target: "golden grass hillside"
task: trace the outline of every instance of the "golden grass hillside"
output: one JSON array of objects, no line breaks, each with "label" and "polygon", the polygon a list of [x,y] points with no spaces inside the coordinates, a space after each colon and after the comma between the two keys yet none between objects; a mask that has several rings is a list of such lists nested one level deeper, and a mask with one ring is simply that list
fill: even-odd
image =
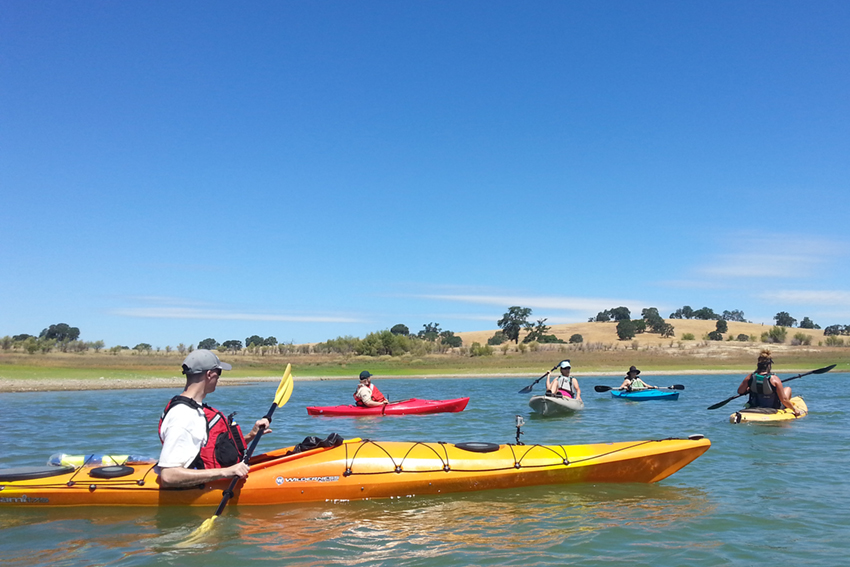
[{"label": "golden grass hillside", "polygon": [[[618,338],[616,330],[617,322],[586,322],[551,326],[550,333],[567,342],[573,334],[580,334],[585,344],[594,343],[630,345],[632,340],[622,341]],[[665,321],[674,326],[674,338],[663,338],[659,335],[649,332],[636,335],[634,340],[641,346],[657,345],[668,345],[672,342],[681,341],[683,335],[690,333],[698,343],[706,334],[716,329],[716,321],[688,319],[666,319]],[[763,333],[770,330],[772,326],[753,323],[728,322],[728,332],[723,334],[725,339],[743,334],[756,337],[757,343]],[[491,330],[456,333],[462,338],[464,346],[470,346],[474,341],[483,345],[498,329]],[[824,330],[788,328],[788,337],[786,344],[790,343],[795,334],[800,333],[811,337],[811,344],[816,345],[824,340]]]},{"label": "golden grass hillside", "polygon": [[[553,326],[551,333],[566,341],[574,334],[582,334],[583,343],[531,345],[508,343],[490,349],[483,354],[470,348],[475,341],[484,346],[497,329],[458,333],[464,345],[444,353],[367,356],[352,354],[323,354],[313,352],[308,345],[297,345],[288,352],[222,352],[220,357],[233,365],[222,386],[257,379],[278,380],[286,364],[292,363],[296,379],[354,379],[365,368],[381,378],[400,377],[431,377],[538,376],[560,359],[570,358],[576,376],[599,374],[622,375],[632,363],[648,374],[693,372],[736,373],[752,370],[760,349],[768,347],[774,352],[775,370],[779,372],[805,371],[837,363],[836,372],[850,371],[850,342],[844,337],[844,346],[827,344],[822,330],[788,329],[785,344],[761,343],[760,337],[771,326],[748,323],[730,323],[724,338],[746,335],[755,339],[744,342],[735,340],[711,341],[703,338],[717,327],[715,321],[687,320],[668,320],[674,327],[674,338],[661,338],[658,334],[644,333],[631,340],[618,340],[615,323],[581,323]],[[70,353],[57,352],[30,354],[14,350],[0,350],[0,392],[39,390],[72,390],[76,389],[178,387],[182,384],[180,364],[184,355],[174,351],[139,353],[135,351]],[[794,344],[794,336],[801,333],[810,338],[810,344]],[[682,340],[685,333],[693,334],[695,340]]]}]

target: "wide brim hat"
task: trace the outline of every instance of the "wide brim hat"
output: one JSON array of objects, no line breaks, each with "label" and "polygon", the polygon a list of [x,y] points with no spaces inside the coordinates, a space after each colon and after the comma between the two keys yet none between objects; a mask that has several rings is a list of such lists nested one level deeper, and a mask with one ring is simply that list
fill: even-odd
[{"label": "wide brim hat", "polygon": [[634,366],[633,364],[629,369],[627,373],[628,374],[633,372],[637,374],[640,374],[641,371]]}]

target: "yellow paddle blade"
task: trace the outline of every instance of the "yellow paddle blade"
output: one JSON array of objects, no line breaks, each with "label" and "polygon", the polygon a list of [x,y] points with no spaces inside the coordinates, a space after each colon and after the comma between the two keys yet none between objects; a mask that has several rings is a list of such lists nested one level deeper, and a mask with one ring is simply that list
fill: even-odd
[{"label": "yellow paddle blade", "polygon": [[279,407],[285,404],[289,399],[294,388],[294,381],[291,372],[291,364],[287,364],[282,380],[276,392],[274,402]]},{"label": "yellow paddle blade", "polygon": [[207,519],[183,541],[175,545],[176,548],[190,547],[202,542],[212,529],[213,524],[218,516],[214,515]]}]

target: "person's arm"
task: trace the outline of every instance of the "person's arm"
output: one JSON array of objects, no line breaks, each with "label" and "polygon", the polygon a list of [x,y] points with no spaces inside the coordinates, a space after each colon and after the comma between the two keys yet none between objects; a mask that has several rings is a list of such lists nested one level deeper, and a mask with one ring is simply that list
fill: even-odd
[{"label": "person's arm", "polygon": [[619,390],[623,390],[628,388],[631,382],[628,378],[626,378],[618,389]]},{"label": "person's arm", "polygon": [[747,375],[737,389],[737,393],[740,395],[746,394],[749,390],[750,375]]},{"label": "person's arm", "polygon": [[265,427],[264,434],[272,433],[272,429],[270,427],[270,421],[264,417],[256,421],[254,425],[250,432],[244,436],[246,442],[250,442],[258,433],[261,426]]},{"label": "person's arm", "polygon": [[772,375],[770,379],[771,384],[775,390],[780,401],[784,406],[793,412],[795,416],[799,416],[800,412],[790,400],[786,390],[778,376]]},{"label": "person's arm", "polygon": [[368,407],[378,407],[387,404],[387,401],[379,402],[373,400],[371,396],[371,391],[366,386],[358,388],[358,396],[364,405]]},{"label": "person's arm", "polygon": [[[551,372],[547,372],[546,375],[546,391],[548,392],[552,392],[552,381]],[[557,377],[555,380],[556,384],[557,382]]]},{"label": "person's arm", "polygon": [[572,383],[576,393],[576,399],[581,400],[581,390],[579,386],[578,381],[574,378],[572,378]]},{"label": "person's arm", "polygon": [[249,468],[248,464],[241,462],[226,468],[210,469],[188,469],[181,467],[173,467],[161,468],[159,474],[160,482],[163,487],[179,487],[192,486],[206,483],[225,478],[233,478],[235,477],[244,478],[248,476]]}]

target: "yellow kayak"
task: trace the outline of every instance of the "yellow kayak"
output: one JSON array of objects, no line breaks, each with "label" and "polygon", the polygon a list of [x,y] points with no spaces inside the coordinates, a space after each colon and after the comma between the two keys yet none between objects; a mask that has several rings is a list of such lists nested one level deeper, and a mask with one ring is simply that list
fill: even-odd
[{"label": "yellow kayak", "polygon": [[748,408],[740,410],[730,415],[730,422],[734,424],[741,423],[760,422],[758,423],[770,422],[787,421],[801,418],[806,416],[808,412],[808,408],[801,396],[791,397],[791,402],[801,413],[798,417],[788,408],[777,409],[769,408]]}]

